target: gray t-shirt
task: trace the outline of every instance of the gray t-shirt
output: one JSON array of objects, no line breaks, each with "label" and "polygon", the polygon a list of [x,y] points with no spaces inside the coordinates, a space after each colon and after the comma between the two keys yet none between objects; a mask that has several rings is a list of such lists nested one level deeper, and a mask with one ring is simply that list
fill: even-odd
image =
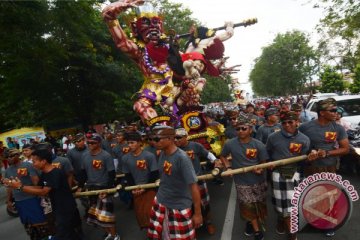
[{"label": "gray t-shirt", "polygon": [[69,174],[69,173],[74,171],[73,167],[69,159],[64,157],[58,156],[54,159],[53,158],[52,164],[54,167],[62,170],[66,173],[64,174]]},{"label": "gray t-shirt", "polygon": [[226,139],[231,139],[235,137],[237,137],[237,132],[233,126],[232,125],[228,125],[225,130],[224,134],[225,134]]},{"label": "gray t-shirt", "polygon": [[123,167],[122,172],[126,174],[126,173],[130,173],[133,178],[136,185],[148,183],[149,179],[150,173],[151,172],[158,170],[158,167],[155,156],[151,153],[146,151],[142,151],[140,155],[136,156],[133,155],[133,153],[126,154],[123,158]]},{"label": "gray t-shirt", "polygon": [[204,146],[199,143],[195,142],[187,142],[189,143],[185,146],[180,148],[185,151],[188,156],[192,161],[194,168],[196,174],[199,175],[201,174],[201,170],[200,159],[202,159],[207,158],[208,152],[209,154],[208,150],[205,149]]},{"label": "gray t-shirt", "polygon": [[[307,136],[308,136],[311,142],[310,145],[310,150],[314,149],[317,150],[322,149],[328,151],[336,149],[337,142],[343,140],[347,138],[347,135],[344,128],[340,125],[335,122],[332,122],[325,126],[320,125],[317,120],[312,120],[312,121],[304,123],[300,125],[299,130]],[[324,158],[316,160],[311,164],[318,167],[325,166],[335,166],[338,159],[337,155]]]},{"label": "gray t-shirt", "polygon": [[266,144],[267,138],[268,140],[269,135],[273,133],[281,130],[281,125],[278,123],[274,125],[270,126],[265,123],[264,125],[260,126],[256,133],[256,139],[257,139],[263,143]]},{"label": "gray t-shirt", "polygon": [[82,155],[89,150],[85,147],[86,148],[80,149],[74,148],[68,151],[66,155],[72,165],[74,169],[74,174],[76,179],[78,177],[81,171],[81,167],[82,163],[81,164]]},{"label": "gray t-shirt", "polygon": [[118,159],[118,169],[115,171],[120,172],[122,171],[122,169],[123,162],[122,161],[122,157],[130,151],[130,148],[129,148],[127,143],[126,142],[122,144],[118,144],[113,148],[113,152],[114,154],[116,159]]},{"label": "gray t-shirt", "polygon": [[[293,135],[288,133],[283,130],[279,131],[281,132],[277,132],[270,135],[267,142],[266,147],[269,154],[270,160],[275,161],[273,160],[278,160],[293,157],[307,154],[310,148],[310,139],[305,135],[299,131]],[[280,167],[282,168],[293,168],[298,166],[298,163],[295,163],[287,165]]]},{"label": "gray t-shirt", "polygon": [[111,171],[115,170],[113,159],[111,155],[107,152],[105,150],[101,150],[98,154],[94,155],[92,155],[89,150],[83,155],[82,160],[82,169],[86,170],[87,178],[87,184],[89,185],[102,186],[107,186],[108,184],[108,172]]},{"label": "gray t-shirt", "polygon": [[116,144],[115,140],[110,140],[110,141],[106,139],[104,139],[101,143],[102,149],[103,149],[109,153],[112,157],[115,157],[115,155],[113,151],[113,146],[114,148]]},{"label": "gray t-shirt", "polygon": [[[230,153],[232,157],[231,166],[234,170],[235,169],[243,167],[252,166],[258,164],[262,161],[266,161],[268,158],[268,154],[265,145],[256,139],[252,138],[249,143],[241,143],[238,138],[234,138],[229,140],[225,143],[222,151],[220,156],[227,157]],[[265,170],[264,173],[260,175],[252,172],[234,175],[234,180],[236,184],[243,185],[251,185],[265,181]]]},{"label": "gray t-shirt", "polygon": [[[32,165],[33,164],[31,164],[27,162],[20,162],[17,166],[13,165],[11,165],[6,169],[5,173],[5,177],[8,178],[12,177],[15,178],[19,178],[23,185],[28,186],[32,186],[33,184],[31,178],[31,177],[38,176],[36,171]],[[34,198],[34,195],[32,195],[28,194],[16,189],[13,189],[12,192],[15,199],[15,201],[20,201],[32,198]]]},{"label": "gray t-shirt", "polygon": [[155,156],[157,160],[160,154],[161,150],[156,149],[154,146],[149,145],[145,147],[144,150],[145,151],[151,152],[151,153],[155,155]]},{"label": "gray t-shirt", "polygon": [[192,197],[190,187],[189,185],[197,182],[196,175],[191,161],[184,151],[178,148],[174,153],[169,156],[165,155],[165,153],[161,152],[158,163],[161,182],[156,196],[159,202],[160,203],[171,209],[176,209],[181,210],[186,209],[191,207],[192,203]]}]

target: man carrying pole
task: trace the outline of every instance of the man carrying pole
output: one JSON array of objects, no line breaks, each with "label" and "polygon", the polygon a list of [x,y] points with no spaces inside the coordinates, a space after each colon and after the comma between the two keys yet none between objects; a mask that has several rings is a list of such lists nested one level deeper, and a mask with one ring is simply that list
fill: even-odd
[{"label": "man carrying pole", "polygon": [[[212,153],[205,149],[205,147],[199,143],[195,142],[189,142],[187,139],[188,134],[184,128],[178,128],[176,130],[175,143],[180,149],[184,150],[192,161],[197,176],[201,175],[202,172],[200,162],[200,158],[209,160],[213,163],[216,159],[216,158]],[[206,182],[200,179],[198,182],[201,198],[202,216],[208,232],[211,235],[215,234],[215,226],[211,223],[210,210],[210,197],[208,192],[208,188]]]},{"label": "man carrying pole", "polygon": [[[144,184],[154,182],[158,179],[159,175],[158,172],[158,168],[156,158],[153,154],[142,149],[142,140],[140,132],[130,132],[125,135],[127,141],[130,148],[130,153],[123,156],[122,158],[123,166],[122,171],[125,175],[126,180],[128,185],[133,185]],[[136,216],[139,226],[143,229],[149,227],[150,214],[152,203],[156,193],[154,189],[146,189],[141,188],[132,190],[134,201],[134,208]]]},{"label": "man carrying pole", "polygon": [[[240,210],[240,214],[246,221],[246,228],[244,234],[248,236],[254,235],[254,240],[260,240],[264,239],[263,233],[261,228],[267,215],[266,200],[266,190],[267,188],[264,170],[255,168],[254,171],[242,174],[234,175],[234,180],[236,187]],[[268,155],[264,144],[257,140],[251,137],[253,131],[253,127],[250,119],[244,116],[240,116],[238,120],[238,124],[235,128],[239,136],[227,141],[224,146],[220,157],[221,161],[227,169],[231,168],[235,169],[254,165],[265,162],[268,159]],[[232,158],[231,164],[226,157],[231,154]],[[215,166],[219,166],[217,162]]]},{"label": "man carrying pole", "polygon": [[[90,190],[107,189],[105,188],[113,187],[115,178],[115,169],[112,156],[101,148],[101,141],[102,139],[100,135],[94,133],[89,136],[87,140],[87,144],[90,150],[84,154],[82,158],[82,176],[79,182],[79,192],[86,181],[87,187]],[[107,193],[103,193],[98,196],[90,197],[90,207],[88,214],[87,222],[96,226],[102,227],[108,234],[105,240],[120,240],[120,236],[116,233],[115,224],[115,219],[113,197],[106,194]]]},{"label": "man carrying pole", "polygon": [[[158,126],[153,129],[154,134],[153,138],[156,148],[162,150],[158,163],[161,182],[156,196],[153,202],[151,214],[150,224],[147,235],[149,239],[190,240],[195,239],[195,228],[200,227],[202,223],[201,208],[201,200],[195,172],[191,162],[186,153],[177,147],[174,141],[175,131],[172,127],[164,126]],[[194,214],[192,214],[192,203],[194,208]]]},{"label": "man carrying pole", "polygon": [[[294,193],[294,189],[300,182],[300,163],[293,163],[284,166],[280,166],[275,168],[272,173],[272,201],[276,211],[278,214],[278,221],[276,229],[276,232],[280,234],[284,234],[286,229],[289,235],[288,240],[297,240],[296,234],[290,234],[290,228],[291,200]],[[266,147],[268,151],[271,160],[277,160],[306,154],[309,150],[310,142],[309,138],[302,133],[298,131],[297,127],[299,122],[298,117],[295,112],[288,112],[281,116],[282,131],[271,134],[268,139]]]}]

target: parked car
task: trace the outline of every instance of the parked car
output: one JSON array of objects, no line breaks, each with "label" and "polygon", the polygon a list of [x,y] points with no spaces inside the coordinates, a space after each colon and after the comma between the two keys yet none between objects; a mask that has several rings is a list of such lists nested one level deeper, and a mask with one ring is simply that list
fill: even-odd
[{"label": "parked car", "polygon": [[[360,95],[345,95],[343,96],[332,96],[337,102],[338,106],[343,108],[344,111],[342,116],[344,120],[348,121],[351,125],[352,129],[353,128],[357,127],[360,122]],[[317,106],[317,102],[325,98],[317,98],[315,99],[311,99],[307,105],[305,109],[309,111],[310,115],[314,118],[317,118],[317,111],[316,113]]]},{"label": "parked car", "polygon": [[324,99],[332,97],[339,96],[337,93],[315,93],[317,94],[313,94],[312,98],[317,99]]}]

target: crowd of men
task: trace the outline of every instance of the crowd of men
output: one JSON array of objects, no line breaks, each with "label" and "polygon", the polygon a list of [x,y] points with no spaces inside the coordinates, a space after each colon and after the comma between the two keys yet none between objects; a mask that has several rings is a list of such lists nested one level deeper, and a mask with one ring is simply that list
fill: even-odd
[{"label": "crowd of men", "polygon": [[[349,153],[349,145],[345,128],[337,123],[339,112],[334,99],[330,98],[318,102],[318,119],[314,120],[304,117],[302,104],[264,105],[258,106],[250,103],[241,111],[228,111],[225,119],[218,119],[226,125],[225,135],[227,140],[218,156],[202,145],[188,140],[188,132],[183,128],[175,128],[165,125],[159,125],[151,128],[145,135],[138,131],[135,125],[113,131],[106,131],[103,136],[93,132],[76,134],[70,142],[75,146],[68,150],[65,156],[56,156],[52,143],[38,143],[23,146],[22,152],[15,148],[10,149],[6,158],[9,164],[2,181],[7,187],[7,201],[10,205],[14,200],[20,219],[31,239],[38,240],[50,235],[58,239],[70,240],[87,239],[81,228],[81,219],[74,196],[74,191],[80,192],[113,188],[118,184],[129,186],[152,183],[160,179],[160,187],[151,189],[137,188],[131,191],[120,191],[118,195],[123,202],[133,207],[139,227],[146,230],[148,239],[156,239],[187,240],[196,239],[196,228],[205,227],[210,235],[215,234],[216,230],[211,218],[209,193],[205,181],[197,181],[197,177],[205,172],[200,161],[208,161],[213,166],[220,168],[224,171],[307,154],[307,161],[267,169],[256,169],[252,172],[233,175],[241,217],[246,220],[244,234],[258,240],[264,239],[264,232],[268,210],[266,202],[268,185],[271,186],[273,207],[278,215],[278,222],[275,231],[279,234],[287,234],[288,239],[297,239],[296,233],[290,233],[290,219],[291,199],[295,188],[305,176],[321,172],[336,172],[339,156]],[[104,240],[120,240],[120,230],[115,228],[115,215],[114,202],[117,198],[100,190],[101,194],[80,198],[86,210],[85,222],[104,229]],[[330,237],[335,235],[334,229],[326,229],[325,234]]]}]

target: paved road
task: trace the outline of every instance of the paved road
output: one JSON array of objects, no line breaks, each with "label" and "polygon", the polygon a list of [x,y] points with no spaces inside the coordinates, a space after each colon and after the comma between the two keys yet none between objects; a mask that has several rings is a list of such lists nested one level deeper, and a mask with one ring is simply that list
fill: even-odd
[{"label": "paved road", "polygon": [[[215,185],[211,183],[208,184],[211,197],[211,204],[213,221],[217,228],[216,234],[210,237],[203,228],[197,231],[197,240],[229,240],[242,239],[246,240],[254,239],[251,237],[245,237],[243,233],[244,229],[244,222],[240,217],[238,208],[235,201],[236,196],[231,179],[226,179],[224,186]],[[360,229],[359,225],[360,219],[360,200],[353,203],[354,207],[352,216],[348,223],[338,231],[333,238],[327,238],[320,232],[309,227],[305,228],[299,235],[298,240],[322,239],[351,240],[360,239]],[[121,240],[138,240],[145,239],[145,233],[139,230],[137,226],[135,217],[133,211],[125,208],[127,207],[118,200],[116,204],[117,228],[121,235]],[[19,240],[23,240],[28,239],[18,219],[9,217],[5,212],[4,195],[4,190],[1,186],[0,193],[0,239]],[[268,211],[269,215],[267,221],[267,231],[264,239],[283,240],[287,238],[283,235],[277,235],[274,230],[276,222],[276,216],[270,202],[270,190],[269,192]],[[90,227],[84,224],[84,231],[86,235],[86,240],[102,240],[103,232],[99,229]],[[360,194],[360,176],[343,176],[343,178],[350,180]]]}]

